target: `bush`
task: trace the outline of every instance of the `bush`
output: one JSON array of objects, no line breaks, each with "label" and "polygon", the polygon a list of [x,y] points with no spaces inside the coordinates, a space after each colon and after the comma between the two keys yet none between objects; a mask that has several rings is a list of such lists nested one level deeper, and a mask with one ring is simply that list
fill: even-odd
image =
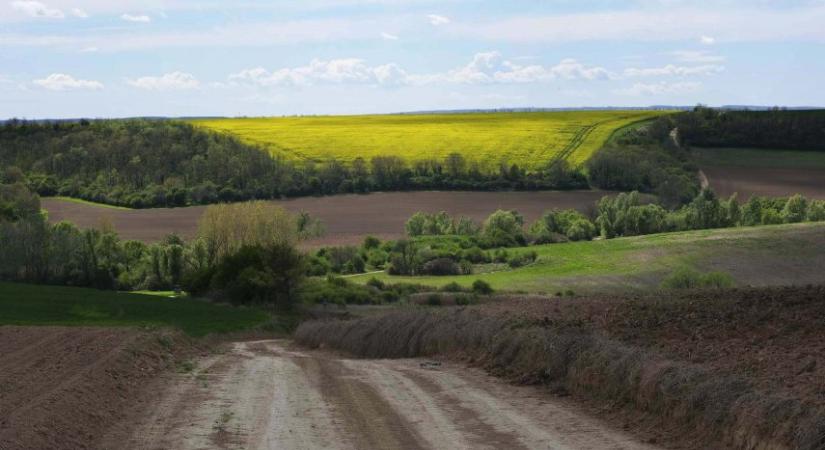
[{"label": "bush", "polygon": [[461,273],[461,268],[456,262],[449,258],[436,258],[425,263],[422,268],[422,273],[430,275],[440,276],[453,275],[457,275]]},{"label": "bush", "polygon": [[304,257],[295,247],[287,244],[276,244],[268,247],[258,246],[245,246],[236,252],[225,257],[218,263],[211,278],[210,286],[213,291],[223,294],[227,299],[236,304],[260,303],[271,305],[279,309],[289,309],[294,301],[296,291],[300,285],[306,272],[306,265]]},{"label": "bush", "polygon": [[676,270],[663,280],[661,286],[666,289],[689,289],[712,288],[716,289],[732,287],[734,283],[731,276],[722,272],[711,272],[702,274],[697,271],[690,268],[683,267]]},{"label": "bush", "polygon": [[444,292],[453,292],[451,293],[463,292],[463,287],[459,284],[455,282],[451,282],[443,286],[441,289]]},{"label": "bush", "polygon": [[764,225],[769,225],[782,224],[784,221],[781,213],[773,209],[766,209],[762,211],[761,218],[761,223]]},{"label": "bush", "polygon": [[796,223],[804,221],[807,217],[808,203],[806,199],[799,194],[796,194],[788,199],[781,213],[784,222],[789,223]]},{"label": "bush", "polygon": [[509,267],[514,268],[522,267],[531,264],[536,260],[538,256],[535,251],[531,251],[516,255],[509,259],[508,263]]},{"label": "bush", "polygon": [[596,235],[596,229],[592,222],[586,219],[582,218],[574,221],[567,227],[566,235],[571,241],[590,240]]},{"label": "bush", "polygon": [[490,284],[482,280],[478,279],[473,282],[472,287],[472,292],[482,295],[491,295],[494,291]]},{"label": "bush", "polygon": [[379,290],[384,290],[386,286],[384,282],[374,277],[372,277],[367,281],[366,285],[375,288]]}]

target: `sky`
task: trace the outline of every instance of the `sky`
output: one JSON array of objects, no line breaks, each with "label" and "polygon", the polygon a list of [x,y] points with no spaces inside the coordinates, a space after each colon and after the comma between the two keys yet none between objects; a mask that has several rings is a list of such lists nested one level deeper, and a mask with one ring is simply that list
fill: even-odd
[{"label": "sky", "polygon": [[0,0],[0,118],[49,118],[163,116],[267,116],[319,114],[353,114],[452,109],[682,105],[751,105],[810,106],[825,105],[825,0],[361,0],[235,0]]}]

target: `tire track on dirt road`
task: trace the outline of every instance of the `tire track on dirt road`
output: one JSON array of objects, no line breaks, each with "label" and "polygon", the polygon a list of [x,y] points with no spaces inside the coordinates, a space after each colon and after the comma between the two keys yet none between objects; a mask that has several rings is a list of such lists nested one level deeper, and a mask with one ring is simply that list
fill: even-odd
[{"label": "tire track on dirt road", "polygon": [[653,448],[582,413],[537,388],[508,385],[477,370],[450,363],[433,366],[422,365],[420,359],[386,360],[347,359],[325,352],[299,350],[287,340],[236,342],[223,354],[203,359],[192,374],[169,374],[159,401],[130,432],[128,438],[112,436],[112,442],[128,443],[127,448],[154,449],[202,449],[206,448],[283,449],[331,448],[335,449],[458,448],[559,449],[648,449]]}]

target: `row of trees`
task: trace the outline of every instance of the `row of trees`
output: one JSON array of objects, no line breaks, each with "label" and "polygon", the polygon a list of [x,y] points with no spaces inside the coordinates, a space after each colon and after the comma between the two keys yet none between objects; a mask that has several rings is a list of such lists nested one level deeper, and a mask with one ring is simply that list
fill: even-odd
[{"label": "row of trees", "polygon": [[703,107],[697,107],[694,111],[677,114],[672,119],[674,126],[678,128],[681,139],[688,145],[711,147],[747,147],[825,151],[825,110],[792,111],[776,109],[765,111],[735,111],[721,110]]},{"label": "row of trees", "polygon": [[395,156],[381,156],[366,160],[359,158],[348,164],[333,160],[321,163],[288,161],[274,157],[264,150],[242,142],[231,136],[207,131],[182,122],[161,120],[111,120],[49,123],[10,121],[0,127],[0,166],[14,166],[32,190],[44,196],[60,195],[137,208],[211,203],[293,196],[367,192],[379,190],[450,189],[473,190],[519,189],[523,190],[588,188],[586,176],[563,163],[549,164],[544,170],[527,171],[515,165],[503,164],[495,168],[483,167],[455,152],[442,160],[407,161]]},{"label": "row of trees", "polygon": [[140,289],[165,290],[180,286],[191,292],[239,303],[263,303],[287,308],[296,298],[296,293],[306,274],[306,258],[295,246],[299,240],[317,233],[316,222],[304,216],[292,216],[282,209],[262,202],[209,206],[200,224],[197,237],[187,242],[172,234],[159,243],[147,244],[132,240],[121,240],[110,226],[81,230],[69,222],[49,224],[45,213],[40,211],[39,198],[20,183],[0,185],[0,241],[3,245],[0,254],[0,279],[38,283],[126,290]]},{"label": "row of trees", "polygon": [[623,236],[633,236],[665,232],[814,221],[825,221],[825,201],[809,200],[797,194],[789,198],[769,198],[753,197],[742,205],[735,195],[727,199],[719,199],[712,190],[702,190],[691,202],[677,209],[669,210],[651,201],[650,197],[634,192],[604,197],[597,203],[594,215],[590,217],[576,210],[550,210],[528,227],[517,211],[495,211],[482,224],[465,217],[455,218],[444,212],[432,214],[418,212],[407,221],[406,228],[409,239],[383,242],[370,238],[360,247],[325,248],[317,252],[312,259],[317,274],[329,273],[357,273],[373,269],[387,269],[390,273],[402,275],[451,275],[472,273],[479,264],[501,263],[516,267],[531,263],[537,258],[534,253],[521,251],[510,254],[504,249],[518,246],[587,240],[600,236],[608,239]]}]

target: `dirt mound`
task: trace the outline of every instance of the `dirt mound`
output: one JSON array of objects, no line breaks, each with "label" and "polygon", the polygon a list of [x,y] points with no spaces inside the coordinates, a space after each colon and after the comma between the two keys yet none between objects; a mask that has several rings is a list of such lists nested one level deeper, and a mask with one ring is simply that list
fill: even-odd
[{"label": "dirt mound", "polygon": [[[535,220],[545,211],[554,208],[564,209],[573,208],[584,211],[594,208],[595,202],[608,193],[601,191],[488,192],[448,192],[427,191],[423,192],[402,192],[340,195],[321,197],[308,197],[272,202],[291,211],[305,211],[322,220],[327,234],[310,245],[335,245],[360,243],[366,235],[374,235],[384,239],[401,237],[404,232],[404,224],[411,215],[418,211],[433,212],[445,211],[453,215],[463,215],[481,221],[497,209],[518,210],[529,221]],[[186,237],[194,236],[198,221],[204,210],[205,206],[165,209],[124,210],[101,207],[55,199],[44,198],[41,202],[43,208],[49,212],[49,219],[53,222],[65,220],[75,223],[81,228],[98,227],[102,220],[110,221],[122,238],[150,242],[157,241],[173,232]]]},{"label": "dirt mound", "polygon": [[186,339],[173,332],[150,332],[121,328],[61,327],[31,327],[1,326],[0,331],[0,449],[78,449],[97,448],[97,441],[106,430],[127,418],[140,403],[143,389],[152,379],[175,363],[176,356],[185,353],[188,346]]}]

